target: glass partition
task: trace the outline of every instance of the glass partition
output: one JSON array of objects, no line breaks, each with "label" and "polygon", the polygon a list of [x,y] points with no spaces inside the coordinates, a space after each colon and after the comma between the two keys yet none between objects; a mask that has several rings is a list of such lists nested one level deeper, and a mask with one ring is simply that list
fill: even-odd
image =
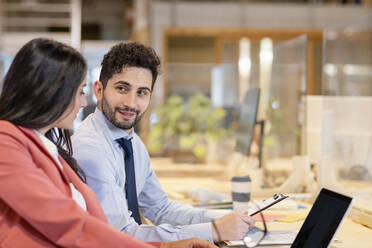
[{"label": "glass partition", "polygon": [[[304,106],[302,96],[306,91],[306,58],[307,36],[300,36],[294,39],[277,42],[268,38],[256,39],[243,38],[239,40],[227,40],[222,42],[221,51],[221,64],[214,63],[210,53],[203,53],[196,49],[198,55],[191,49],[186,53],[183,46],[170,48],[169,62],[164,65],[167,84],[168,101],[163,105],[155,108],[150,119],[151,123],[151,130],[148,144],[151,155],[168,155],[182,144],[195,150],[196,144],[207,143],[207,147],[201,149],[196,153],[203,156],[205,162],[212,162],[229,163],[231,156],[236,150],[235,144],[242,103],[247,92],[253,88],[260,88],[261,90],[257,122],[265,121],[265,132],[262,151],[260,148],[260,130],[257,126],[250,150],[245,152],[245,156],[250,154],[251,159],[245,167],[258,167],[260,152],[264,155],[263,166],[269,168],[271,160],[282,159],[287,160],[291,170],[291,157],[301,152],[301,128],[303,124]],[[183,139],[184,142],[164,141],[164,133],[170,132],[175,138],[184,133],[188,133],[189,137],[195,137],[192,128],[197,128],[194,121],[183,119],[194,112],[200,113],[200,107],[191,106],[193,99],[201,94],[207,99],[209,112],[205,108],[202,116],[215,116],[211,119],[206,119],[205,127],[198,127],[205,131],[204,135],[209,138],[195,138]],[[180,55],[176,59],[174,54],[183,55],[185,62],[179,61]],[[203,41],[200,46],[213,43],[209,40]],[[181,121],[182,125],[178,124],[176,128],[172,121]],[[214,142],[210,142],[210,137],[214,137]],[[211,131],[213,127],[220,132]]]},{"label": "glass partition", "polygon": [[[334,171],[338,181],[349,189],[361,182],[372,182],[372,68],[372,14],[362,18],[351,24],[339,29],[330,29],[325,31],[324,36],[323,98],[319,100],[321,123],[323,127],[321,137],[330,141],[321,143],[320,159],[329,156],[333,167],[328,166]],[[353,190],[353,193],[358,194],[359,190]],[[328,133],[325,132],[326,128],[330,130]]]},{"label": "glass partition", "polygon": [[323,59],[324,63],[323,72],[323,95],[344,96],[372,96],[372,15],[364,17],[352,24],[338,29],[327,29],[324,33],[324,46]]},{"label": "glass partition", "polygon": [[[273,46],[273,56],[272,65],[269,83],[262,99],[260,108],[263,112],[265,123],[264,146],[263,150],[264,160],[265,183],[266,187],[276,187],[283,184],[288,179],[290,174],[293,170],[293,157],[301,154],[304,135],[302,135],[303,126],[305,122],[305,112],[306,108],[303,96],[306,94],[306,85],[307,36],[303,35],[296,38],[278,43]],[[299,185],[293,185],[291,190],[304,190],[295,188]],[[259,85],[263,85],[262,81]]]},{"label": "glass partition", "polygon": [[305,106],[302,97],[306,92],[306,56],[307,36],[302,36],[295,39],[282,42],[274,46],[271,80],[267,92],[267,101],[262,103],[265,107],[266,116],[268,127],[265,139],[265,153],[267,158],[290,158],[301,153],[301,128],[304,123],[304,114]]}]

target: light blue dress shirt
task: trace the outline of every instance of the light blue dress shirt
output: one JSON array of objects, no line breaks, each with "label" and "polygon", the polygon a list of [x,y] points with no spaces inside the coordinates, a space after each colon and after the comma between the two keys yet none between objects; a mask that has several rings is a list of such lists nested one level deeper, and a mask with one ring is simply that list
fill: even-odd
[{"label": "light blue dress shirt", "polygon": [[[124,232],[138,239],[145,241],[173,241],[195,237],[212,242],[213,238],[210,220],[223,216],[222,212],[195,208],[170,200],[162,189],[156,176],[150,165],[150,158],[145,146],[133,130],[129,134],[111,124],[97,108],[94,113],[88,116],[82,123],[72,138],[74,156],[86,174],[88,185],[94,190],[97,195],[110,224]],[[127,205],[125,190],[125,172],[123,151],[115,140],[122,137],[132,139],[137,192],[139,208],[142,215],[152,221],[157,226],[138,225],[132,217]]]}]

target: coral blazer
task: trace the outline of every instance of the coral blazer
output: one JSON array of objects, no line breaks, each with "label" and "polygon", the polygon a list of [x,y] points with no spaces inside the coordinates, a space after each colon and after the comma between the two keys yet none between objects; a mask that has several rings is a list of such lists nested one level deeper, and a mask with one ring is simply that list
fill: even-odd
[{"label": "coral blazer", "polygon": [[[130,237],[109,226],[103,211],[97,198],[93,191],[85,184],[80,179],[64,160],[59,157],[63,167],[62,171],[51,155],[44,146],[33,130],[16,126],[6,121],[0,121],[0,247],[83,247],[96,248],[108,247],[149,248],[153,246]],[[80,192],[86,201],[87,211],[83,210],[72,198],[72,194],[69,185],[71,181]],[[156,246],[160,246],[160,243],[151,243]]]}]

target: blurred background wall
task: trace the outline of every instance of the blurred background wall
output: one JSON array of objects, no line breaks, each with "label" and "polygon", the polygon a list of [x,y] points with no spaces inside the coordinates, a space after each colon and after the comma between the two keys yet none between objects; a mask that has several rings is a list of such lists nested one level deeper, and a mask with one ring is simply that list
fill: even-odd
[{"label": "blurred background wall", "polygon": [[72,45],[82,52],[88,63],[88,107],[82,114],[81,119],[95,108],[95,100],[91,87],[93,82],[98,79],[101,59],[111,46],[121,41],[135,40],[151,46],[157,51],[162,61],[162,73],[157,81],[151,107],[138,130],[146,142],[151,134],[151,127],[160,120],[154,109],[166,103],[170,96],[175,94],[183,100],[185,105],[198,91],[211,100],[211,107],[222,107],[226,113],[224,125],[234,118],[234,112],[242,101],[247,90],[257,87],[262,88],[258,118],[268,122],[266,133],[266,149],[269,156],[290,156],[302,153],[306,150],[306,105],[305,96],[314,95],[355,96],[372,96],[371,76],[371,46],[372,0],[284,0],[217,0],[213,1],[195,0],[8,0],[0,0],[0,78],[4,76],[16,51],[25,43],[35,37],[49,37]]}]

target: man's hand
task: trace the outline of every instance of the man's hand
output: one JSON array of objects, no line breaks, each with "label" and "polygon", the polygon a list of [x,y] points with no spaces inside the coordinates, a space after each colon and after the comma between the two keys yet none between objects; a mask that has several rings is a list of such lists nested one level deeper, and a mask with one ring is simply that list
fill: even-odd
[{"label": "man's hand", "polygon": [[253,218],[249,216],[247,212],[240,213],[238,212],[233,212],[220,218],[215,221],[216,226],[220,235],[221,240],[220,240],[214,226],[212,226],[214,243],[225,240],[238,240],[242,239],[247,232],[254,226],[255,222]]},{"label": "man's hand", "polygon": [[193,239],[188,239],[179,241],[169,242],[164,242],[162,243],[160,248],[218,248],[218,247],[206,241],[203,241],[196,238],[191,238]]}]

